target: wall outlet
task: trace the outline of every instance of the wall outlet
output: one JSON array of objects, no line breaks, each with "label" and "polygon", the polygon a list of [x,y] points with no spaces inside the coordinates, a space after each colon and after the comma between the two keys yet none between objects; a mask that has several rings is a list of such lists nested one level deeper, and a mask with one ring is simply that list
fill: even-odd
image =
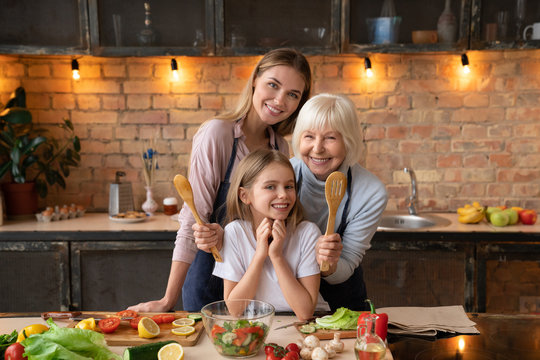
[{"label": "wall outlet", "polygon": [[520,313],[540,313],[540,296],[520,296],[519,299],[519,305]]}]

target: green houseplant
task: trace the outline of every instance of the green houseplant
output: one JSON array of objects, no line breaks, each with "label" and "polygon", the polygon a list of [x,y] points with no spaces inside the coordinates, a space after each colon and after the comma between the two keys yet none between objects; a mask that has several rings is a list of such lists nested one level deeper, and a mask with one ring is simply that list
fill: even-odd
[{"label": "green houseplant", "polygon": [[[79,166],[80,159],[80,139],[75,135],[72,122],[66,119],[55,125],[64,131],[64,139],[58,139],[51,136],[48,130],[34,126],[31,114],[26,107],[26,96],[24,88],[19,87],[14,92],[0,115],[0,180],[4,178],[7,174],[11,174],[11,181],[3,184],[35,184],[35,191],[43,198],[47,196],[49,186],[58,185],[65,189],[66,185],[65,178],[69,176],[71,167]],[[7,203],[9,202],[9,194],[4,190]],[[37,209],[37,196],[36,198],[36,211]],[[9,207],[6,203],[9,215]]]}]

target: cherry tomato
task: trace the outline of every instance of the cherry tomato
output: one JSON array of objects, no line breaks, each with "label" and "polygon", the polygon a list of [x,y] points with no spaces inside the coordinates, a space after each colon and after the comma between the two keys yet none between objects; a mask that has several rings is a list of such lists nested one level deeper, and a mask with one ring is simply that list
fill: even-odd
[{"label": "cherry tomato", "polygon": [[266,343],[264,349],[265,354],[267,354],[272,353],[277,345],[276,343]]},{"label": "cherry tomato", "polygon": [[118,327],[120,324],[120,319],[118,318],[113,317],[109,318],[103,319],[98,322],[99,329],[100,328],[103,333],[111,333],[115,331]]},{"label": "cherry tomato", "polygon": [[285,350],[289,352],[292,351],[297,352],[298,354],[300,353],[300,349],[299,346],[295,343],[289,343],[285,348]]},{"label": "cherry tomato", "polygon": [[295,351],[290,351],[286,353],[286,355],[281,359],[286,360],[299,360],[299,353]]},{"label": "cherry tomato", "polygon": [[28,357],[23,357],[23,355],[25,351],[23,346],[19,343],[12,343],[5,351],[4,359],[7,360],[26,360],[27,358]]},{"label": "cherry tomato", "polygon": [[283,358],[279,356],[278,356],[273,352],[269,352],[271,353],[266,354],[266,360],[280,360]]},{"label": "cherry tomato", "polygon": [[129,317],[134,318],[138,317],[138,313],[136,311],[130,310],[124,310],[116,313],[117,316],[124,317]]},{"label": "cherry tomato", "polygon": [[142,316],[137,316],[139,317],[136,317],[131,320],[130,321],[130,325],[133,329],[138,330],[138,324],[139,322],[142,318]]}]

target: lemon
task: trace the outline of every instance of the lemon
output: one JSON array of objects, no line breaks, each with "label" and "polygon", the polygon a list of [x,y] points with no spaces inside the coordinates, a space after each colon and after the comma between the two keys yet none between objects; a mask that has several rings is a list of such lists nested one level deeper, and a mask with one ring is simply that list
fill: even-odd
[{"label": "lemon", "polygon": [[176,343],[169,343],[161,348],[158,353],[158,360],[182,360],[184,356],[184,353],[183,348],[180,344]]},{"label": "lemon", "polygon": [[17,342],[21,342],[22,341],[31,335],[36,334],[38,334],[46,331],[50,329],[46,325],[40,324],[33,324],[35,325],[30,325],[21,330],[18,335]]},{"label": "lemon", "polygon": [[139,321],[138,326],[138,335],[142,338],[153,338],[159,335],[160,334],[160,330],[159,326],[155,321],[148,317],[144,317]]},{"label": "lemon", "polygon": [[192,334],[195,332],[195,328],[192,326],[183,326],[181,327],[173,328],[171,331],[172,333],[176,335],[180,335],[187,336]]},{"label": "lemon", "polygon": [[186,318],[180,318],[173,321],[172,325],[175,327],[190,326],[195,324],[195,320],[194,319]]}]

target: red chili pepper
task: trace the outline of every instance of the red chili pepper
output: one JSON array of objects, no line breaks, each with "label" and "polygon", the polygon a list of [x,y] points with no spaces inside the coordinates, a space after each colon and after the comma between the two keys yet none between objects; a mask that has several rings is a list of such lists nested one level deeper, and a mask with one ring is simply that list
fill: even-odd
[{"label": "red chili pepper", "polygon": [[[371,314],[376,314],[378,317],[375,323],[375,332],[383,341],[386,340],[387,335],[388,321],[388,315],[385,313],[376,313],[373,303],[368,299],[364,300],[370,304]],[[358,325],[364,324],[364,319],[370,314],[368,313],[364,313],[359,316],[358,321]],[[363,334],[365,330],[361,328],[361,334]]]}]

